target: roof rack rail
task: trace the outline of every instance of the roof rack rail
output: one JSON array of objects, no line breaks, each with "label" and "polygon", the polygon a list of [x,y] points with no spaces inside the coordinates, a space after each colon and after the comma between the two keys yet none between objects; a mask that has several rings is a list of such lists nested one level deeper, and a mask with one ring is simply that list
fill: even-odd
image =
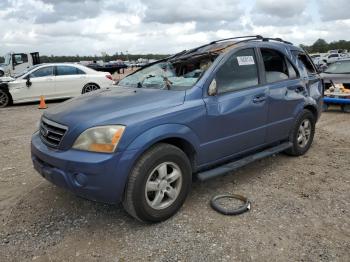
[{"label": "roof rack rail", "polygon": [[250,36],[246,36],[234,37],[222,39],[213,41],[209,43],[209,45],[212,44],[225,41],[237,39],[246,38],[262,39],[264,38],[260,35],[254,35]]},{"label": "roof rack rail", "polygon": [[293,43],[286,41],[280,38],[265,38],[265,37],[261,40],[264,41],[271,41],[269,40],[281,42],[288,44],[293,45]]},{"label": "roof rack rail", "polygon": [[[180,55],[185,54],[189,54],[194,52],[204,47],[220,42],[237,39],[248,38],[237,42],[234,44],[240,43],[246,41],[263,39],[263,37],[259,35],[253,35],[251,36],[243,36],[227,38],[214,41],[210,42],[211,43],[205,44],[203,45],[186,51],[186,50],[183,51],[178,54]],[[178,55],[176,54],[172,57],[176,57]]]}]

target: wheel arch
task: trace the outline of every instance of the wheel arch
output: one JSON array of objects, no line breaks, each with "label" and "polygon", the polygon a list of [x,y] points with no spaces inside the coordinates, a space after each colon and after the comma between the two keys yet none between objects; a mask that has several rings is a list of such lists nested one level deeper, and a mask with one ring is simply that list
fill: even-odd
[{"label": "wheel arch", "polygon": [[159,143],[167,143],[175,146],[179,148],[186,154],[190,161],[192,167],[192,171],[196,171],[197,157],[199,145],[199,140],[196,134],[188,127],[184,125],[178,124],[164,124],[147,130],[135,138],[130,144],[126,146],[126,150],[138,150],[137,158],[134,160],[134,165],[140,157],[150,148],[155,145]]},{"label": "wheel arch", "polygon": [[308,110],[314,115],[315,119],[315,121],[317,121],[319,113],[318,112],[317,108],[313,105],[309,105],[311,104],[304,106],[304,109]]}]

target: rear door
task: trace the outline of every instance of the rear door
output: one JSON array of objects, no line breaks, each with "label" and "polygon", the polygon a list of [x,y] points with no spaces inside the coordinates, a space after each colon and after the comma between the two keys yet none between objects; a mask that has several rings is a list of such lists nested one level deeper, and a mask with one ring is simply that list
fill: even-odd
[{"label": "rear door", "polygon": [[269,105],[267,133],[267,143],[271,143],[285,139],[287,139],[297,113],[300,107],[303,107],[304,103],[306,89],[305,84],[300,78],[300,75],[294,64],[280,51],[272,48],[259,48],[260,53],[263,61],[264,74],[264,80],[269,88],[269,94],[268,101]]},{"label": "rear door", "polygon": [[266,136],[266,127],[268,111],[267,97],[269,88],[261,84],[258,67],[258,60],[256,50],[253,48],[239,49],[231,55],[222,63],[216,71],[211,86],[216,84],[217,90],[217,94],[213,95],[205,95],[204,99],[207,110],[207,117],[203,134],[205,142],[202,146],[205,153],[203,157],[205,163],[216,161],[242,153],[264,145]]},{"label": "rear door", "polygon": [[82,90],[84,86],[86,75],[85,77],[85,72],[74,66],[68,65],[59,65],[55,67],[55,76],[56,74],[55,83],[55,95],[58,97],[71,97],[76,96],[82,93]]}]

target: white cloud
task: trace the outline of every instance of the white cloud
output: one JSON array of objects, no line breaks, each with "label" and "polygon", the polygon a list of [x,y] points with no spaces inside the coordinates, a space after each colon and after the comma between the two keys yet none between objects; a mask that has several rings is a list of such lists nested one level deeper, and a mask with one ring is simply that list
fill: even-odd
[{"label": "white cloud", "polygon": [[200,45],[215,39],[243,35],[259,34],[271,37],[281,37],[297,44],[302,43],[310,44],[321,37],[329,41],[342,39],[349,40],[350,26],[350,2],[346,0],[324,1],[286,0],[282,1],[264,0],[225,0],[217,1],[207,0],[179,1],[165,0],[161,1],[149,0],[136,0],[132,1],[112,0],[0,0],[0,56],[9,51],[38,51],[44,54],[69,55],[88,55],[99,54],[104,51],[113,54],[118,51],[133,53],[172,53]]}]

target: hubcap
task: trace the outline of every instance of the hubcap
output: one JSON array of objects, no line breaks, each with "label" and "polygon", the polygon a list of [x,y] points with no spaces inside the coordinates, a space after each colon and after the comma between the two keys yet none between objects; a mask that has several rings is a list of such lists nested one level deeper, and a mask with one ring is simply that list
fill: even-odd
[{"label": "hubcap", "polygon": [[304,119],[301,124],[298,131],[297,142],[300,147],[304,148],[308,143],[310,138],[311,132],[311,123],[309,119]]},{"label": "hubcap", "polygon": [[5,93],[6,92],[0,91],[0,107],[6,106],[8,103],[8,99],[9,99],[7,94]]},{"label": "hubcap", "polygon": [[152,170],[147,180],[145,188],[145,194],[146,200],[149,206],[156,210],[164,209],[170,206],[177,198],[180,192],[182,185],[182,173],[178,165],[172,162],[166,162],[162,163]]},{"label": "hubcap", "polygon": [[98,89],[99,88],[95,85],[91,84],[87,85],[85,87],[85,93],[93,91]]}]

